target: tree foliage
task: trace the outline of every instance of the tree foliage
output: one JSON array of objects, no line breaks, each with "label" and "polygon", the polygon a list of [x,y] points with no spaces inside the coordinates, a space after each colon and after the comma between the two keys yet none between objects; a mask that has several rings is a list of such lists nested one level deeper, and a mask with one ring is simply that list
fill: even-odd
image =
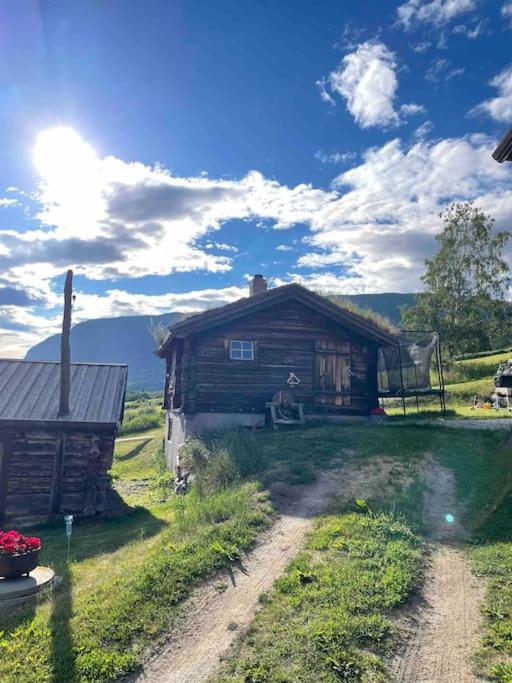
[{"label": "tree foliage", "polygon": [[494,232],[494,219],[470,202],[453,203],[441,214],[444,229],[435,237],[439,243],[439,250],[432,259],[425,261],[426,271],[422,278],[426,290],[416,296],[416,305],[402,309],[402,324],[411,329],[435,329],[439,331],[447,349],[451,355],[495,348],[511,340],[509,328],[512,317],[510,305],[504,300],[510,281],[508,264],[503,260],[503,251],[510,237],[509,231]]}]

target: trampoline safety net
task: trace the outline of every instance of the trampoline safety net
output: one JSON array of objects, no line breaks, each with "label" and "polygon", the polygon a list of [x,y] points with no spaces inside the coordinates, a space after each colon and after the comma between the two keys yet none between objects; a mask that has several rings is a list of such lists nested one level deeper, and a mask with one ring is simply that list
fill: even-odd
[{"label": "trampoline safety net", "polygon": [[378,387],[380,395],[401,395],[402,389],[406,392],[420,392],[431,389],[430,369],[432,358],[439,342],[438,334],[434,331],[420,332],[401,330],[398,345],[383,347],[379,348],[378,371]]}]

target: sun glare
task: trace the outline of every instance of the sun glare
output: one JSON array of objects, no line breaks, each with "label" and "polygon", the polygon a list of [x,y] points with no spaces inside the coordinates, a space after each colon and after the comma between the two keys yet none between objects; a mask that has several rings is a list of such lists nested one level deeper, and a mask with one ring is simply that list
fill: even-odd
[{"label": "sun glare", "polygon": [[91,146],[72,128],[64,127],[57,127],[39,133],[33,151],[33,162],[40,177],[38,185],[39,199],[43,208],[41,215],[44,222],[64,231],[66,235],[74,234],[91,237],[98,232],[98,222],[104,214],[104,200],[102,192],[103,172],[102,161]]},{"label": "sun glare", "polygon": [[34,164],[41,177],[48,182],[53,182],[63,179],[77,178],[77,176],[86,176],[90,174],[91,168],[96,165],[98,158],[93,148],[81,138],[79,134],[71,128],[65,127],[56,127],[40,133],[36,141],[33,153]]}]

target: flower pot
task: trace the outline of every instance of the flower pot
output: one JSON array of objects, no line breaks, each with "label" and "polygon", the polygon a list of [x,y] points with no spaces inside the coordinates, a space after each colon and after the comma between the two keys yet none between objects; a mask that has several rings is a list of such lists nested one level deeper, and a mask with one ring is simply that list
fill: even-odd
[{"label": "flower pot", "polygon": [[21,576],[24,574],[28,574],[38,566],[40,550],[36,550],[19,555],[9,556],[6,555],[0,556],[0,578],[4,577],[9,579]]}]

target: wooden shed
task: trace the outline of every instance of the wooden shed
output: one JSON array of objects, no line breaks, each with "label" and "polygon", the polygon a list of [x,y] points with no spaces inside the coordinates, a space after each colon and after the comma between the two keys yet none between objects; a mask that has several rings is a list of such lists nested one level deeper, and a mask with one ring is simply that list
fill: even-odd
[{"label": "wooden shed", "polygon": [[292,284],[267,290],[264,278],[258,275],[251,282],[250,296],[225,306],[194,315],[173,325],[167,338],[157,352],[166,362],[164,406],[167,411],[166,450],[169,466],[176,468],[179,447],[188,434],[215,427],[238,425],[252,426],[264,424],[267,405],[276,392],[285,389],[291,372],[299,380],[294,391],[296,400],[304,405],[306,413],[328,415],[367,415],[378,405],[377,364],[379,346],[396,344],[396,339],[388,332],[366,319],[297,284]]},{"label": "wooden shed", "polygon": [[112,463],[115,436],[122,419],[127,380],[127,365],[74,363],[70,365],[69,411],[59,418],[59,404],[61,385],[61,364],[57,362],[14,360],[0,360],[0,524],[48,519],[55,515],[66,513],[92,515],[103,511],[107,486],[107,475]]}]

